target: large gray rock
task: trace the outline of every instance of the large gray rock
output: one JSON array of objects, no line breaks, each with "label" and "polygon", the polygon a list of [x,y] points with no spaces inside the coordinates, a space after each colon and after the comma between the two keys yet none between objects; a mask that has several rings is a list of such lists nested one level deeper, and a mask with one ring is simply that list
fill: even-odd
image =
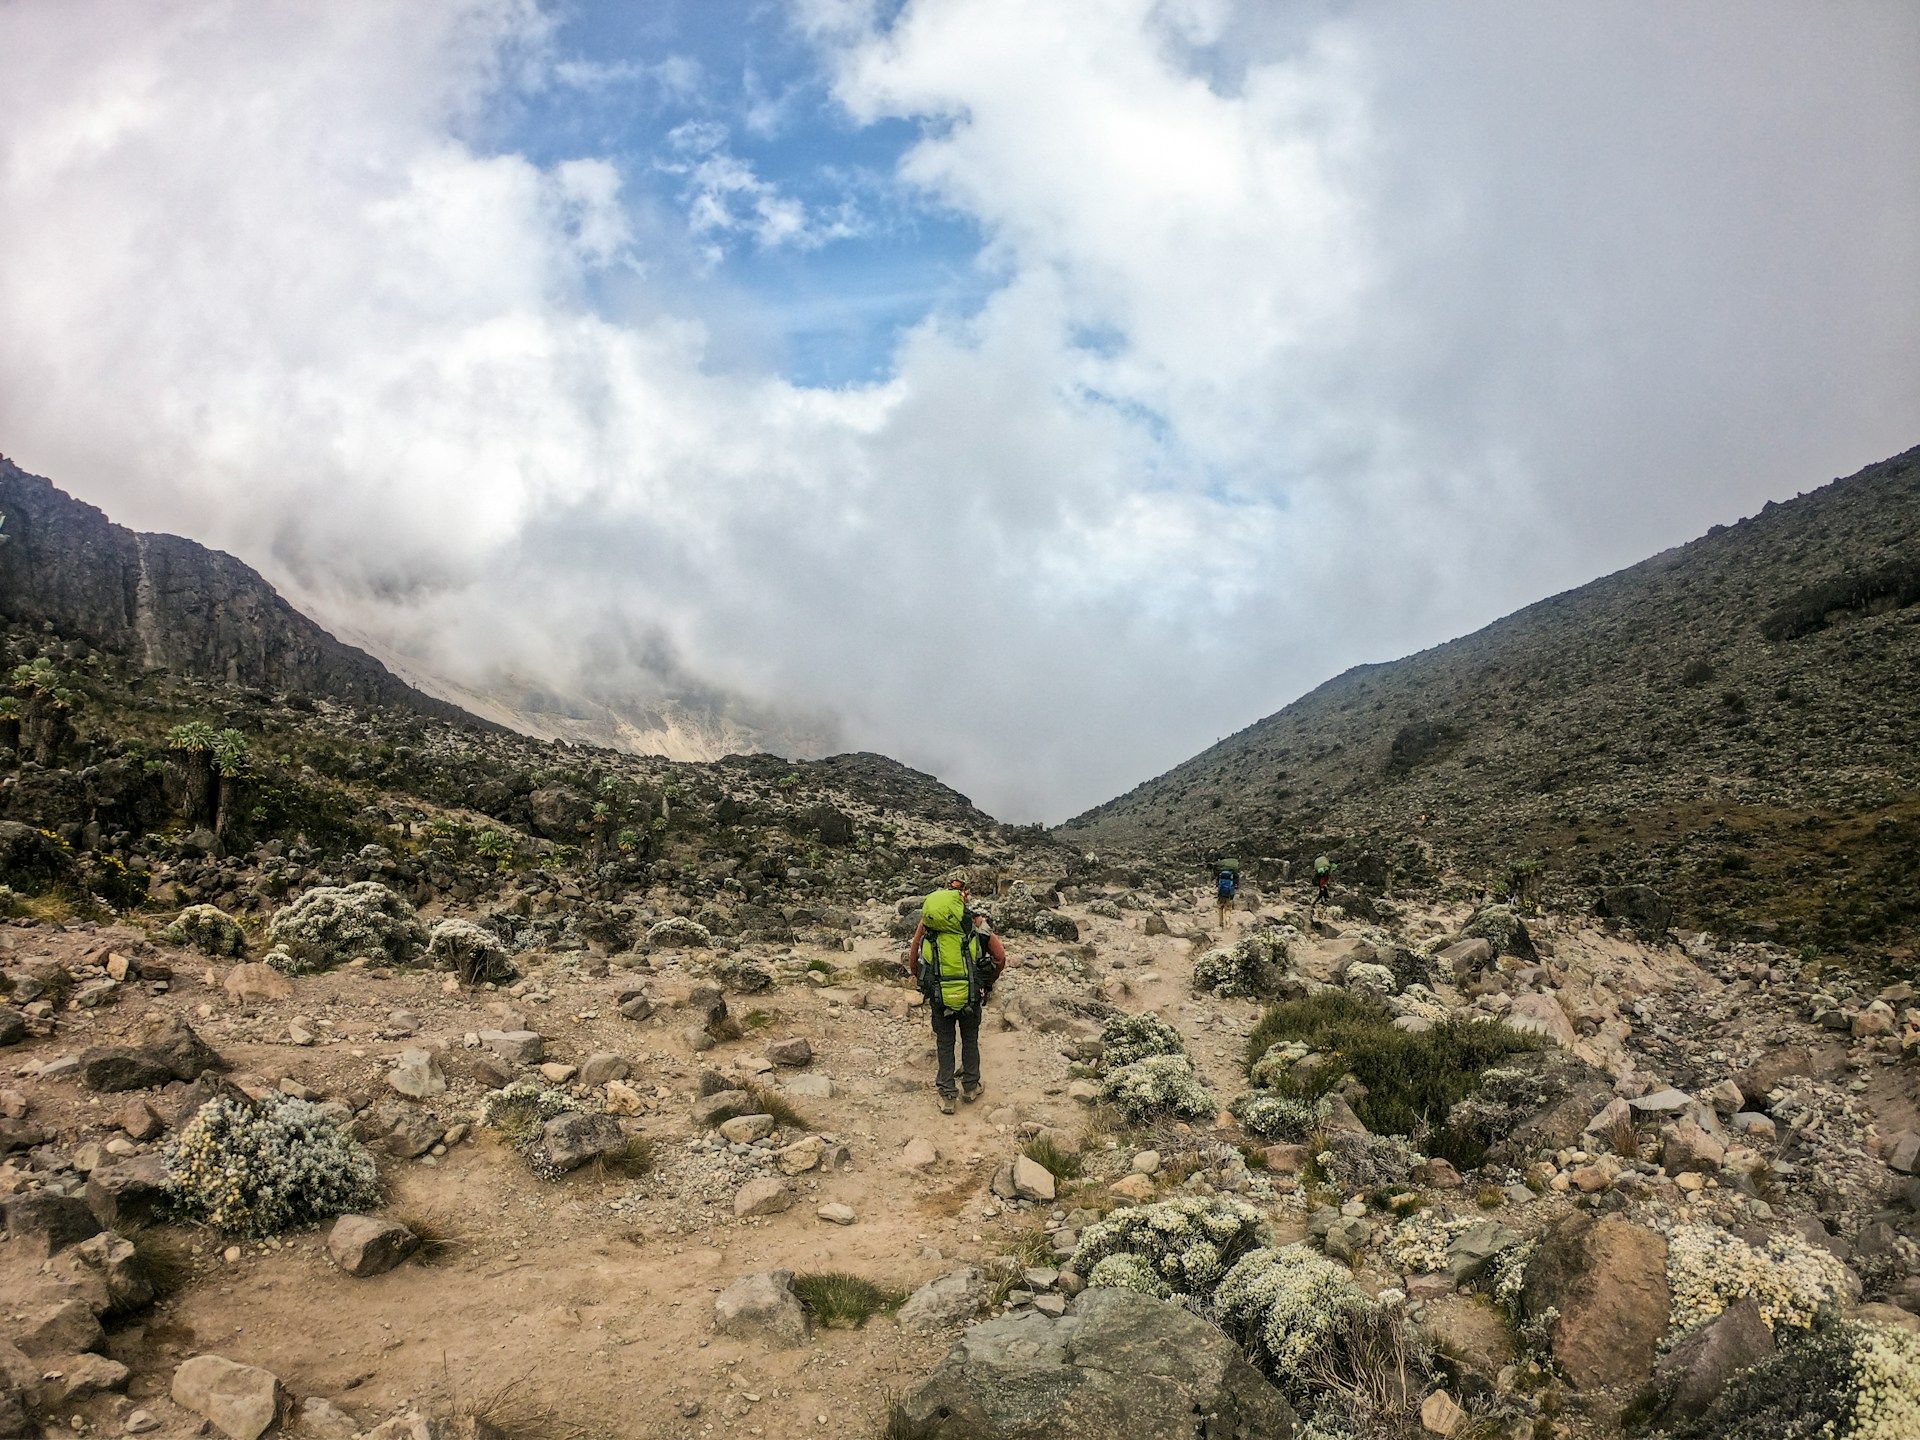
[{"label": "large gray rock", "polygon": [[896,1318],[902,1328],[912,1332],[930,1333],[957,1325],[972,1318],[984,1303],[990,1288],[987,1276],[981,1268],[969,1266],[948,1273],[928,1282],[915,1291],[900,1308]]},{"label": "large gray rock", "polygon": [[174,1402],[206,1419],[232,1440],[256,1440],[278,1421],[285,1398],[278,1379],[265,1370],[236,1363],[219,1356],[210,1354],[192,1357],[177,1368],[172,1382],[170,1395]]},{"label": "large gray rock", "polygon": [[20,1252],[41,1260],[101,1232],[101,1223],[84,1200],[47,1191],[37,1191],[11,1197],[0,1204],[10,1242],[20,1247]]},{"label": "large gray rock", "polygon": [[136,1029],[134,1043],[140,1051],[164,1064],[175,1079],[193,1082],[207,1072],[227,1069],[225,1062],[180,1015],[168,1012],[157,1012],[148,1015]]},{"label": "large gray rock", "polygon": [[386,1077],[388,1085],[399,1094],[414,1099],[425,1099],[445,1093],[448,1086],[432,1051],[418,1048],[404,1050]]},{"label": "large gray rock", "polygon": [[171,1067],[162,1058],[136,1048],[123,1046],[98,1046],[85,1051],[80,1055],[81,1081],[87,1088],[97,1093],[114,1094],[163,1086],[176,1078]]},{"label": "large gray rock", "polygon": [[164,1163],[158,1155],[143,1154],[98,1165],[90,1172],[85,1191],[86,1202],[103,1226],[123,1231],[144,1226],[154,1220],[165,1198],[167,1177]]},{"label": "large gray rock", "polygon": [[1094,1288],[1078,1296],[1059,1320],[1031,1312],[986,1322],[969,1329],[930,1378],[901,1403],[906,1417],[930,1436],[972,1440],[1121,1440],[1121,1436],[1166,1440],[1289,1440],[1298,1424],[1287,1402],[1219,1329],[1175,1305],[1131,1291]]},{"label": "large gray rock", "polygon": [[149,1271],[130,1241],[113,1232],[103,1232],[66,1249],[51,1262],[51,1269],[62,1277],[69,1293],[81,1299],[97,1313],[108,1317],[136,1310],[150,1303],[155,1296]]},{"label": "large gray rock", "polygon": [[719,1333],[740,1338],[760,1337],[778,1346],[793,1346],[807,1340],[810,1324],[805,1308],[791,1289],[792,1272],[783,1270],[745,1275],[724,1290],[715,1301],[715,1328]]},{"label": "large gray rock", "polygon": [[542,1169],[554,1174],[570,1172],[592,1161],[617,1154],[626,1146],[626,1136],[614,1116],[600,1113],[569,1112],[549,1119],[543,1127],[537,1161]]},{"label": "large gray rock", "polygon": [[328,1236],[328,1251],[335,1264],[346,1273],[357,1278],[365,1278],[384,1273],[396,1267],[419,1247],[419,1239],[411,1230],[397,1221],[362,1215],[343,1215],[336,1220]]},{"label": "large gray rock", "polygon": [[734,1214],[739,1218],[766,1216],[783,1212],[792,1206],[794,1199],[794,1189],[788,1181],[780,1177],[764,1176],[747,1181],[736,1194],[733,1203]]}]

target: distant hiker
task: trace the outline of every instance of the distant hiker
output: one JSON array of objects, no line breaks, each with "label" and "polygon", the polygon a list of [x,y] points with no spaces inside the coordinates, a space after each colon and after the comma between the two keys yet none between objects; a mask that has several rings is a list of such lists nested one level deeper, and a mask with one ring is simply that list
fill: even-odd
[{"label": "distant hiker", "polygon": [[1332,875],[1339,868],[1327,855],[1322,854],[1316,857],[1313,867],[1313,875],[1316,892],[1312,907],[1315,911],[1320,904],[1328,899]]},{"label": "distant hiker", "polygon": [[1234,909],[1238,878],[1232,861],[1222,861],[1217,867],[1215,881],[1218,924],[1223,927],[1227,925]]},{"label": "distant hiker", "polygon": [[955,1114],[956,1077],[954,1048],[959,1041],[958,1097],[972,1104],[982,1093],[979,1029],[983,1004],[1008,964],[1004,948],[985,920],[968,908],[966,889],[957,880],[925,897],[922,918],[913,936],[907,963],[928,1003],[938,1051],[937,1088],[941,1113]]}]

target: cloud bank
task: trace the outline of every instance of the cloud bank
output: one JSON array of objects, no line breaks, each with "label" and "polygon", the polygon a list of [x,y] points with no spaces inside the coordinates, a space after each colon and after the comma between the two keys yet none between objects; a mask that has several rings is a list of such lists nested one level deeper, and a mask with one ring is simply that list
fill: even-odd
[{"label": "cloud bank", "polygon": [[[583,82],[533,0],[307,6],[18,0],[0,13],[0,449],[133,524],[181,531],[242,554],[316,611],[465,679],[501,665],[555,686],[681,684],[837,718],[843,738],[934,770],[1007,819],[1058,818],[1131,786],[1350,664],[1430,644],[1920,439],[1920,15],[1904,4],[1705,3],[1269,5],[1183,0],[913,0],[899,8],[814,0],[792,6],[845,124],[919,126],[891,181],[897,201],[964,216],[978,228],[984,303],[913,325],[876,384],[807,388],[731,351],[694,282],[740,244],[804,253],[861,231],[858,215],[811,209],[756,172],[709,119],[649,157],[590,153],[543,161],[488,140],[517,98]],[[627,65],[689,85],[672,55],[609,58],[592,83]]]}]

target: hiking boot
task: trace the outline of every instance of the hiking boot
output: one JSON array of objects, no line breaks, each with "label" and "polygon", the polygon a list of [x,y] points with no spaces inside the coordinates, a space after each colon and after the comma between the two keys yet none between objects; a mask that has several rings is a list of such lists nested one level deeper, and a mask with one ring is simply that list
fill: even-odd
[{"label": "hiking boot", "polygon": [[953,1096],[941,1095],[938,1104],[940,1112],[945,1115],[955,1115],[957,1107]]},{"label": "hiking boot", "polygon": [[961,1089],[961,1098],[965,1103],[972,1104],[980,1099],[984,1090],[984,1086],[974,1086]]}]

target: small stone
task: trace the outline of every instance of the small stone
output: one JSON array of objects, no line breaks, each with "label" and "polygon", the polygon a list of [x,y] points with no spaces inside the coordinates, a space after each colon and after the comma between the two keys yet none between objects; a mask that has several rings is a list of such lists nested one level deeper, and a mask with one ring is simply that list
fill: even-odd
[{"label": "small stone", "polygon": [[601,1086],[611,1081],[624,1081],[632,1072],[632,1064],[624,1057],[616,1053],[603,1051],[591,1054],[581,1064],[576,1078],[582,1085]]},{"label": "small stone", "polygon": [[[764,1338],[777,1346],[795,1346],[805,1341],[811,1327],[804,1307],[791,1289],[792,1272],[778,1270],[744,1276],[729,1285],[715,1300],[715,1331],[728,1336]],[[696,1401],[681,1405],[683,1415],[696,1415],[700,1412]]]},{"label": "small stone", "polygon": [[1151,1176],[1159,1172],[1162,1162],[1159,1151],[1149,1149],[1138,1152],[1133,1156],[1130,1166],[1132,1173]]},{"label": "small stone", "polygon": [[1111,1192],[1124,1198],[1138,1202],[1144,1202],[1151,1199],[1154,1193],[1154,1182],[1149,1176],[1134,1171],[1115,1181],[1108,1187]]},{"label": "small stone", "polygon": [[1045,1167],[1023,1154],[1015,1157],[1012,1163],[1012,1182],[1015,1193],[1018,1198],[1039,1202],[1052,1202],[1056,1193],[1056,1185],[1054,1177]]},{"label": "small stone", "polygon": [[578,1072],[574,1065],[558,1062],[546,1062],[539,1065],[538,1069],[545,1080],[554,1085],[563,1085],[573,1079]]},{"label": "small stone", "polygon": [[924,1171],[932,1167],[939,1160],[939,1153],[932,1143],[922,1136],[915,1136],[904,1145],[898,1157],[901,1166],[910,1170]]},{"label": "small stone", "polygon": [[1425,1398],[1420,1407],[1420,1417],[1423,1428],[1431,1434],[1446,1437],[1454,1436],[1466,1420],[1465,1411],[1446,1390],[1437,1390]]},{"label": "small stone", "polygon": [[358,1279],[385,1273],[399,1265],[419,1247],[418,1237],[405,1226],[395,1221],[362,1215],[342,1215],[333,1225],[328,1236],[328,1251],[335,1264],[346,1273]]},{"label": "small stone", "polygon": [[123,1427],[126,1434],[143,1434],[159,1428],[161,1422],[150,1412],[144,1409],[136,1409],[127,1416]]},{"label": "small stone", "polygon": [[278,1379],[265,1370],[235,1363],[217,1355],[200,1355],[186,1361],[176,1370],[170,1390],[175,1403],[209,1421],[232,1440],[256,1440],[278,1421],[284,1397]]},{"label": "small stone", "polygon": [[770,1136],[777,1126],[772,1116],[763,1114],[748,1114],[725,1120],[718,1128],[719,1134],[728,1141],[738,1144],[750,1144]]},{"label": "small stone", "polygon": [[388,1086],[401,1095],[414,1099],[425,1099],[445,1093],[447,1084],[434,1054],[426,1049],[413,1048],[403,1051],[393,1069],[387,1073],[386,1079]]},{"label": "small stone", "polygon": [[766,1049],[766,1058],[777,1066],[796,1068],[810,1064],[813,1058],[813,1048],[805,1037],[791,1037],[773,1042]]},{"label": "small stone", "polygon": [[278,1002],[292,999],[296,991],[293,980],[281,971],[264,963],[253,962],[236,965],[227,973],[223,988],[230,999],[237,1003]]},{"label": "small stone", "polygon": [[830,1202],[817,1207],[816,1216],[822,1221],[839,1226],[850,1226],[856,1222],[857,1216],[853,1208],[843,1203]]},{"label": "small stone", "polygon": [[537,1065],[544,1057],[544,1041],[537,1033],[523,1029],[482,1031],[477,1034],[480,1045],[510,1065]]},{"label": "small stone", "polygon": [[786,1179],[764,1176],[749,1181],[734,1195],[733,1210],[737,1219],[781,1213],[791,1207],[794,1197],[792,1186]]}]

